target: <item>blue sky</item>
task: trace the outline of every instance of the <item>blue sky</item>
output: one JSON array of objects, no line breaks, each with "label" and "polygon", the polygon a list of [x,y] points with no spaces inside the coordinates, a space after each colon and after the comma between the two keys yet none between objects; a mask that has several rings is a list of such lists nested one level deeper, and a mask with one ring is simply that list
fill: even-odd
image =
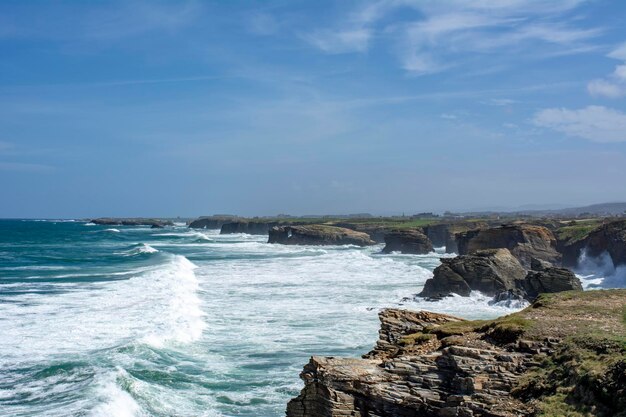
[{"label": "blue sky", "polygon": [[381,213],[458,210],[533,204],[577,205],[626,199],[626,2],[593,0],[536,1],[532,0],[230,1],[129,1],[111,2],[2,0],[0,6],[0,217],[185,216],[220,213],[250,215],[370,212]]}]

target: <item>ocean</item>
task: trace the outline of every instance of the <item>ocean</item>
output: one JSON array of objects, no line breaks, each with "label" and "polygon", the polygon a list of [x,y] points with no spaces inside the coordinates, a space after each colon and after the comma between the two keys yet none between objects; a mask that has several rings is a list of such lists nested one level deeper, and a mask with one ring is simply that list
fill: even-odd
[{"label": "ocean", "polygon": [[219,231],[187,229],[184,224],[162,229],[99,226],[82,221],[54,220],[0,220],[0,416],[242,416],[269,417],[284,416],[287,401],[298,394],[302,386],[299,374],[311,355],[360,356],[373,348],[378,337],[378,310],[386,307],[433,310],[469,318],[489,318],[519,310],[522,306],[488,305],[488,298],[476,293],[467,298],[453,297],[437,302],[414,301],[413,296],[419,292],[444,254],[442,248],[428,255],[381,255],[382,245],[365,248],[350,246],[287,246],[267,244],[267,236],[219,235]]}]

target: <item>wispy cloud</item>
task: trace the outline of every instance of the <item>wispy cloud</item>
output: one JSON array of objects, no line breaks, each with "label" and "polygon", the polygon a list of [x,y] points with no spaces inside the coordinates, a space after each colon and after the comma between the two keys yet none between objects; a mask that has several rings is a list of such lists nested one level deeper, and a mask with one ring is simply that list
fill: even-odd
[{"label": "wispy cloud", "polygon": [[589,82],[587,88],[589,92],[592,96],[597,96],[611,98],[618,98],[626,96],[626,42],[607,55],[610,58],[622,61],[622,63],[616,66],[611,74],[607,78],[596,79]]},{"label": "wispy cloud", "polygon": [[626,142],[626,114],[619,111],[601,106],[589,106],[583,109],[573,110],[562,108],[551,108],[542,110],[535,115],[533,120],[534,124],[540,127],[548,128],[572,136],[582,138],[595,142],[602,143],[607,143]]},{"label": "wispy cloud", "polygon": [[[446,0],[438,2],[426,2],[418,0],[381,0],[368,3],[348,15],[333,27],[315,30],[303,37],[310,43],[326,53],[365,52],[370,47],[371,39],[381,34],[392,41],[391,49],[397,51],[401,66],[409,72],[417,75],[441,72],[457,65],[464,55],[472,52],[502,54],[526,48],[529,44],[538,44],[548,48],[552,45],[555,53],[582,53],[590,50],[589,41],[602,33],[600,29],[579,27],[580,22],[573,18],[568,18],[567,13],[579,7],[586,0],[574,0],[558,2],[543,2],[536,0],[467,1],[455,0]],[[390,24],[385,17],[401,9],[414,10],[420,17]]]}]

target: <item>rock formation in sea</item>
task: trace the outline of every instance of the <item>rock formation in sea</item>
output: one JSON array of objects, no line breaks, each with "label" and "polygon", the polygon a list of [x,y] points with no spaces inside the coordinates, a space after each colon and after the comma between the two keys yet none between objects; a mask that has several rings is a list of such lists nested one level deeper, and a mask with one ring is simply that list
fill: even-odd
[{"label": "rock formation in sea", "polygon": [[447,253],[458,253],[458,248],[456,240],[456,235],[467,231],[487,228],[490,226],[485,222],[466,222],[455,221],[448,223],[441,223],[425,226],[422,228],[427,237],[431,240],[434,247],[445,247]]},{"label": "rock formation in sea", "polygon": [[522,224],[513,224],[493,228],[473,230],[457,234],[458,254],[463,255],[471,254],[479,250],[506,248],[518,259],[525,268],[530,269],[532,259],[534,258],[546,261],[556,265],[561,265],[561,256],[556,247],[556,239],[553,233],[545,227],[541,226]]},{"label": "rock formation in sea", "polygon": [[426,254],[434,251],[433,245],[426,235],[417,229],[397,229],[386,234],[384,238],[386,244],[383,250],[383,253],[390,253],[396,251],[405,254]]},{"label": "rock formation in sea", "polygon": [[463,255],[453,258],[441,258],[442,264],[435,269],[433,278],[427,280],[423,289],[419,296],[431,299],[438,299],[455,294],[468,297],[472,291],[478,291],[499,301],[509,298],[533,300],[541,293],[549,293],[572,290],[583,290],[579,280],[570,270],[554,267],[549,263],[534,258],[531,262],[532,270],[528,271],[508,249],[488,249],[476,251],[471,255]]},{"label": "rock formation in sea", "polygon": [[351,244],[361,246],[366,246],[376,244],[367,233],[359,232],[350,229],[323,225],[302,225],[300,226],[276,226],[270,229],[268,243],[274,243],[292,245],[342,245]]},{"label": "rock formation in sea", "polygon": [[626,290],[606,290],[543,295],[530,307],[518,313],[492,320],[467,321],[441,314],[390,309],[380,311],[381,328],[376,348],[362,358],[312,357],[300,375],[305,384],[299,396],[287,404],[287,417],[454,417],[585,416],[624,416],[626,408],[626,349],[623,342],[626,335],[623,313],[626,302]]},{"label": "rock formation in sea", "polygon": [[172,221],[160,219],[148,218],[97,218],[89,220],[93,223],[100,225],[117,226],[121,225],[126,226],[150,226],[154,228],[160,228],[166,226],[173,226],[174,224]]},{"label": "rock formation in sea", "polygon": [[271,228],[280,224],[279,222],[273,221],[270,222],[266,221],[261,221],[245,220],[241,220],[233,221],[225,223],[221,226],[220,234],[226,234],[243,233],[255,235],[268,235]]},{"label": "rock formation in sea", "polygon": [[615,266],[626,264],[626,220],[619,220],[603,224],[580,236],[559,242],[559,248],[563,255],[563,263],[565,266],[576,267],[582,251],[586,250],[588,256],[595,257],[602,255],[605,252],[609,254]]},{"label": "rock formation in sea", "polygon": [[229,223],[234,221],[238,218],[235,216],[225,216],[219,215],[217,216],[206,216],[200,217],[190,222],[188,226],[189,228],[206,229],[215,229],[220,230],[224,223]]}]

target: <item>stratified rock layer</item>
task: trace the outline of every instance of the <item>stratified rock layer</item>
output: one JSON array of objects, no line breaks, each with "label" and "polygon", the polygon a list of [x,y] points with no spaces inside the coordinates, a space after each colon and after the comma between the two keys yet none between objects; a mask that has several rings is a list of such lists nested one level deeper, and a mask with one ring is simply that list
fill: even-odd
[{"label": "stratified rock layer", "polygon": [[546,261],[556,265],[561,265],[561,257],[556,248],[556,238],[550,230],[542,226],[514,224],[516,225],[505,225],[500,227],[470,231],[457,234],[458,253],[462,255],[471,254],[479,250],[504,248],[509,250],[521,263],[525,268],[530,269],[532,259],[534,258]]},{"label": "stratified rock layer", "polygon": [[390,309],[380,312],[381,327],[380,338],[376,348],[362,359],[313,356],[300,375],[305,385],[298,397],[291,400],[287,407],[287,417],[494,417],[591,415],[604,417],[625,415],[626,405],[626,349],[617,340],[626,336],[626,329],[622,320],[623,308],[626,303],[626,290],[611,290],[560,294],[542,298],[534,305],[519,313],[491,321],[466,321],[441,314]]},{"label": "stratified rock layer", "polygon": [[426,254],[434,251],[433,246],[428,237],[419,230],[414,229],[393,230],[385,236],[385,241],[386,245],[383,250],[383,253],[390,253],[396,251],[405,254]]},{"label": "stratified rock layer", "polygon": [[322,225],[309,225],[305,226],[277,226],[270,229],[268,243],[274,243],[290,245],[350,245],[366,246],[375,244],[368,234],[344,228]]}]

